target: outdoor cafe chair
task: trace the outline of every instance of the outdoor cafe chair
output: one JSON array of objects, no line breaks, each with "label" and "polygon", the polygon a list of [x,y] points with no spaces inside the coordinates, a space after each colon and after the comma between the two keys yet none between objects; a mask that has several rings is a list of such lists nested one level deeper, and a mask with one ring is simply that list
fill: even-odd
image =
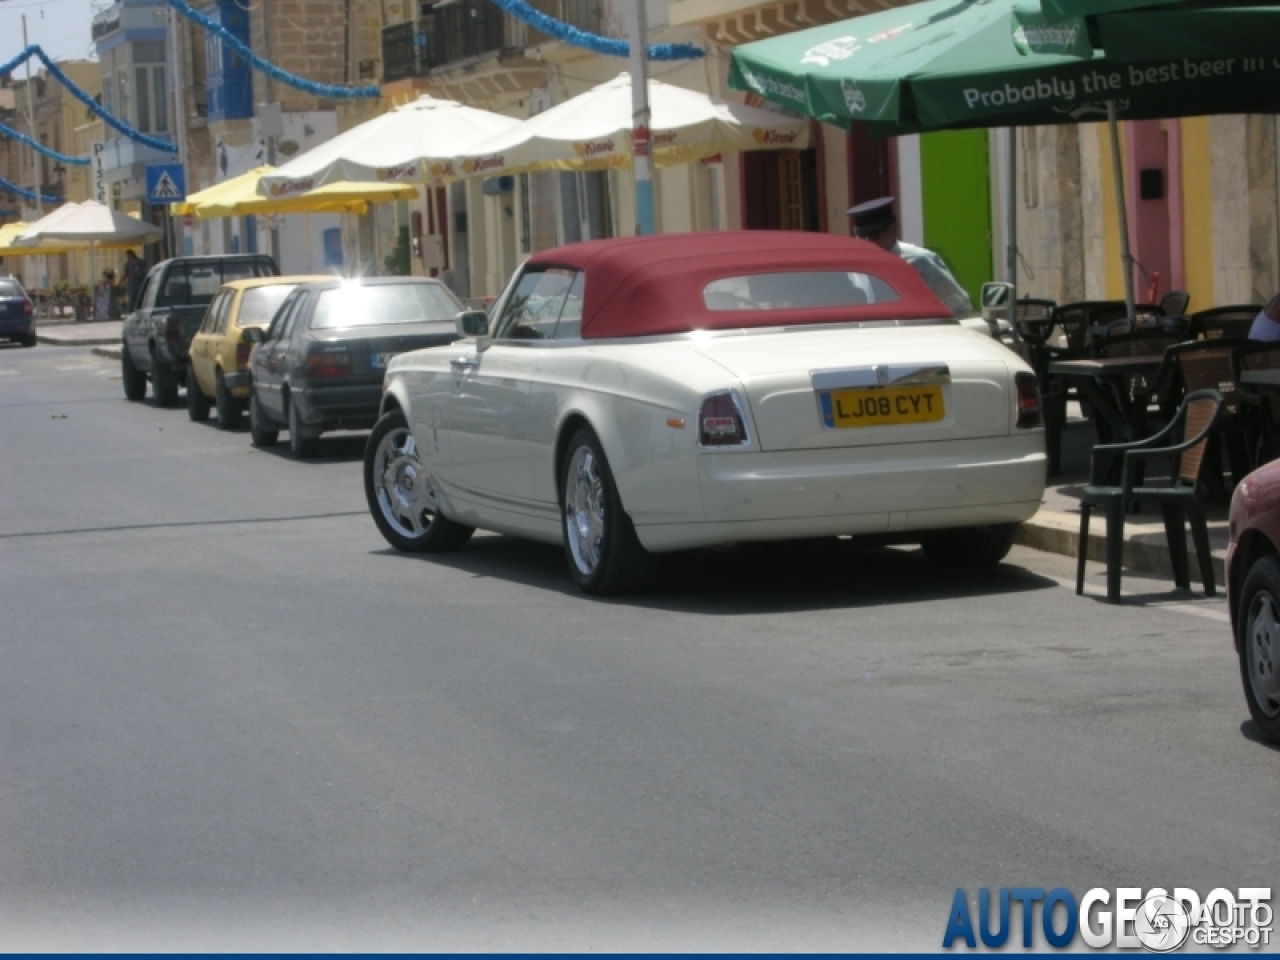
[{"label": "outdoor cafe chair", "polygon": [[[1199,498],[1199,476],[1209,440],[1219,420],[1224,401],[1221,394],[1211,389],[1188,392],[1171,423],[1154,436],[1133,443],[1098,446],[1093,449],[1090,484],[1081,491],[1081,522],[1077,551],[1076,595],[1083,595],[1092,508],[1103,509],[1106,519],[1107,600],[1115,603],[1120,597],[1125,519],[1130,507],[1143,503],[1156,503],[1161,507],[1176,585],[1182,589],[1190,589],[1185,527],[1189,520],[1205,594],[1215,595],[1214,574],[1204,510]],[[1166,480],[1146,483],[1146,466],[1153,461],[1168,463],[1170,477]],[[1121,463],[1119,487],[1105,484],[1116,460]]]},{"label": "outdoor cafe chair", "polygon": [[[1098,343],[1096,351],[1099,358],[1148,356],[1162,357],[1167,348],[1183,341],[1182,336],[1178,332],[1159,329],[1142,329],[1137,331],[1108,337]],[[1158,400],[1163,411],[1167,407],[1169,416],[1176,408],[1180,392],[1180,379],[1165,384],[1158,396],[1150,397],[1150,386],[1156,377],[1143,374],[1134,374],[1129,379],[1130,396],[1136,399],[1146,398]]]},{"label": "outdoor cafe chair", "polygon": [[1186,392],[1211,389],[1221,393],[1223,404],[1220,420],[1207,457],[1212,468],[1204,478],[1205,486],[1217,499],[1228,500],[1229,494],[1222,477],[1220,448],[1225,448],[1233,482],[1239,482],[1253,467],[1251,454],[1257,430],[1256,416],[1242,405],[1232,369],[1232,352],[1253,342],[1240,338],[1220,337],[1215,339],[1186,341],[1166,348],[1161,366],[1153,381],[1142,394],[1157,398],[1167,386],[1180,380]]},{"label": "outdoor cafe chair", "polygon": [[1189,293],[1185,291],[1170,291],[1163,296],[1159,303],[1159,308],[1162,315],[1168,318],[1177,318],[1182,317],[1186,314],[1190,299]]},{"label": "outdoor cafe chair", "polygon": [[1191,315],[1187,339],[1215,339],[1224,337],[1247,338],[1253,322],[1263,307],[1259,305],[1235,305],[1218,307],[1197,312]]},{"label": "outdoor cafe chair", "polygon": [[1253,463],[1255,467],[1275,459],[1278,449],[1275,432],[1279,410],[1273,410],[1272,402],[1279,394],[1273,390],[1244,383],[1241,379],[1241,373],[1262,370],[1280,370],[1280,343],[1252,341],[1235,348],[1231,353],[1232,377],[1242,403],[1256,413],[1256,436],[1253,451]]}]

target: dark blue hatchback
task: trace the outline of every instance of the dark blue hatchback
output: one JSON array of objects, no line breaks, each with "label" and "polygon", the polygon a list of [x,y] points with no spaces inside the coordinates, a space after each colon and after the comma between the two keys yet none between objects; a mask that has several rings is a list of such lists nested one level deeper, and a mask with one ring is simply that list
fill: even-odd
[{"label": "dark blue hatchback", "polygon": [[0,281],[0,337],[28,346],[35,346],[36,342],[34,308],[32,302],[19,282],[11,277],[2,277]]}]

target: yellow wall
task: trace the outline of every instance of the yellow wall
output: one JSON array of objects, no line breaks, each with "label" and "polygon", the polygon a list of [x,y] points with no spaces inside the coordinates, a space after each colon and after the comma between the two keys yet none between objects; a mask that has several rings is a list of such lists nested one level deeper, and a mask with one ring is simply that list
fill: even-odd
[{"label": "yellow wall", "polygon": [[1211,170],[1209,143],[1209,119],[1204,117],[1182,119],[1181,124],[1181,146],[1184,262],[1184,281],[1187,292],[1191,295],[1190,310],[1205,309],[1215,304]]},{"label": "yellow wall", "polygon": [[[1099,152],[1099,174],[1103,211],[1103,223],[1105,286],[1103,299],[1121,300],[1125,298],[1124,276],[1121,267],[1121,248],[1113,161],[1109,127],[1104,123],[1095,125],[1097,148]],[[1125,128],[1121,127],[1121,156],[1123,165]]]}]

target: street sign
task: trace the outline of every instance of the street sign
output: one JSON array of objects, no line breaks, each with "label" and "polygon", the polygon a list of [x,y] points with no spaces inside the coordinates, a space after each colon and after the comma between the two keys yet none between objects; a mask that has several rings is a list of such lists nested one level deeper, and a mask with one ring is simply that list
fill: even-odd
[{"label": "street sign", "polygon": [[183,164],[163,164],[161,165],[151,165],[146,168],[146,199],[149,204],[167,204],[184,200],[186,195]]},{"label": "street sign", "polygon": [[93,198],[99,203],[106,205],[108,201],[109,192],[105,174],[105,142],[93,142],[91,150]]}]

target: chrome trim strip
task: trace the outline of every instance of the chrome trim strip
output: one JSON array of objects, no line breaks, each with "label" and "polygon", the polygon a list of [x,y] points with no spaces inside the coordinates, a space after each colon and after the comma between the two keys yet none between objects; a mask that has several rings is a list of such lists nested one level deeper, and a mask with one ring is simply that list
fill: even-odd
[{"label": "chrome trim strip", "polygon": [[952,382],[949,367],[946,363],[908,364],[899,363],[874,365],[835,369],[811,371],[811,380],[815,391],[827,391],[835,389],[892,387],[933,384],[946,384]]}]

